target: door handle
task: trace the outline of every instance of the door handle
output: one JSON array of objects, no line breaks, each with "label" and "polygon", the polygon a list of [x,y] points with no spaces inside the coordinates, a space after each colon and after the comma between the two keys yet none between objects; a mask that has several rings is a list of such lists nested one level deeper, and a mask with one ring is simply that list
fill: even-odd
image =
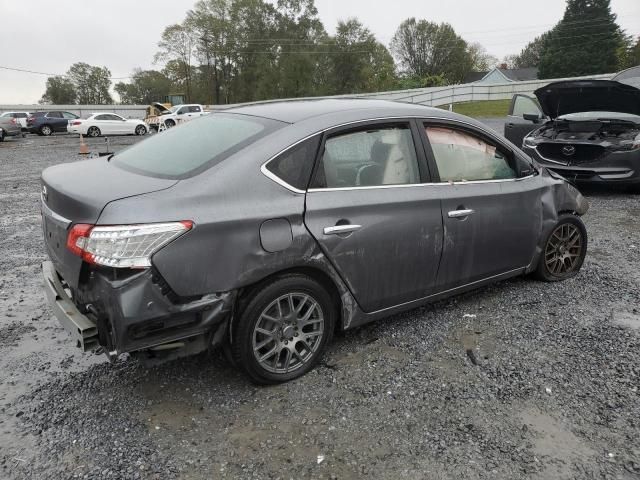
[{"label": "door handle", "polygon": [[448,211],[448,217],[451,218],[465,218],[475,213],[475,211],[471,209],[464,209],[460,210]]},{"label": "door handle", "polygon": [[348,224],[344,225],[338,225],[330,227],[325,227],[323,230],[324,235],[338,235],[353,232],[360,229],[361,225]]}]

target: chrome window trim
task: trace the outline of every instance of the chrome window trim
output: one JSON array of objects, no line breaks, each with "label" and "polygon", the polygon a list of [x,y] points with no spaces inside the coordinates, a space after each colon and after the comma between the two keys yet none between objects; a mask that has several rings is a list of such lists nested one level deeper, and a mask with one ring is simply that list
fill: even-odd
[{"label": "chrome window trim", "polygon": [[[352,125],[369,122],[389,120],[432,120],[449,122],[478,129],[478,125],[468,122],[456,119],[419,115],[405,115],[403,116],[377,117],[347,122],[331,126],[318,131],[305,137],[290,145],[271,157],[261,165],[260,170],[266,177],[290,191],[297,194],[304,194],[308,192],[335,191],[341,191],[362,189],[401,188],[421,186],[442,185],[460,185],[484,183],[490,183],[525,180],[536,175],[513,179],[485,180],[461,182],[445,182],[370,186],[343,187],[325,188],[315,188],[306,190],[301,190],[289,184],[267,169],[267,165],[281,155],[303,142],[317,135],[323,134],[327,131]],[[493,138],[500,144],[502,143],[494,133],[487,129],[484,133]]]},{"label": "chrome window trim", "polygon": [[309,189],[308,192],[312,193],[338,191],[361,190],[397,188],[419,187],[432,186],[458,186],[482,184],[513,182],[517,182],[533,178],[536,174],[532,174],[525,177],[510,179],[479,180],[475,181],[440,182],[413,184],[402,184],[390,185],[368,186],[342,187]]}]

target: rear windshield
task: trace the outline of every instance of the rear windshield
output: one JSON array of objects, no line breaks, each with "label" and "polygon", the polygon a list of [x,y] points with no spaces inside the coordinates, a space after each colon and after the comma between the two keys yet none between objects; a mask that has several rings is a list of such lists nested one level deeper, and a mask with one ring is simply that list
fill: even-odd
[{"label": "rear windshield", "polygon": [[229,156],[286,124],[265,118],[232,114],[211,114],[167,130],[122,151],[113,157],[112,162],[120,167],[134,172],[157,177],[178,179],[197,174],[219,163]]}]

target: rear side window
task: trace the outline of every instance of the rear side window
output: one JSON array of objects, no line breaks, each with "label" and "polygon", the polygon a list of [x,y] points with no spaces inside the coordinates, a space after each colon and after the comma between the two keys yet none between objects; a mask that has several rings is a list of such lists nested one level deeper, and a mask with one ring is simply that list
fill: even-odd
[{"label": "rear side window", "polygon": [[434,155],[441,182],[454,182],[511,179],[517,178],[517,174],[508,156],[493,145],[474,135],[465,131],[443,127],[427,127],[426,131],[429,142]]},{"label": "rear side window", "polygon": [[268,163],[266,167],[270,172],[289,185],[294,187],[299,190],[304,190],[307,188],[319,142],[319,135],[310,139],[304,141],[288,150]]},{"label": "rear side window", "polygon": [[416,184],[420,182],[417,158],[412,134],[408,124],[400,124],[391,126],[373,126],[330,137],[325,142],[321,160],[313,185],[316,188],[337,188],[370,187],[389,185]]},{"label": "rear side window", "polygon": [[115,155],[112,161],[122,168],[146,175],[177,179],[196,174],[219,163],[238,151],[286,124],[279,121],[257,117],[224,113],[208,115],[168,130],[132,146]]}]

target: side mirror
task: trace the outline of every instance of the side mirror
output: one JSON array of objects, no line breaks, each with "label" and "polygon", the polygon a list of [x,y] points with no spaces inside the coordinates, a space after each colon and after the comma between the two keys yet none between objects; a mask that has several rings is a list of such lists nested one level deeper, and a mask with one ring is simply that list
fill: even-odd
[{"label": "side mirror", "polygon": [[523,119],[535,123],[540,123],[540,122],[542,118],[539,114],[533,113],[526,113],[524,114],[523,115]]}]

